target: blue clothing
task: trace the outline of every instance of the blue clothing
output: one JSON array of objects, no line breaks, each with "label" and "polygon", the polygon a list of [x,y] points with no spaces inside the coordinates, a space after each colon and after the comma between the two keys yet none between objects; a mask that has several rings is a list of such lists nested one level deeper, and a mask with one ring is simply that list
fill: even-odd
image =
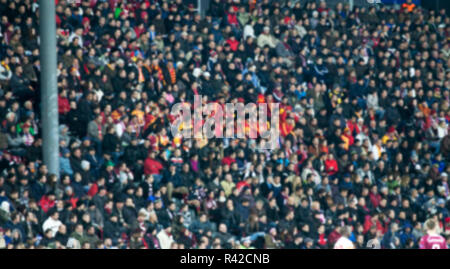
[{"label": "blue clothing", "polygon": [[64,157],[60,157],[59,160],[60,170],[61,174],[66,174],[70,176],[74,175],[73,174],[73,171],[71,167],[70,160],[69,158]]}]

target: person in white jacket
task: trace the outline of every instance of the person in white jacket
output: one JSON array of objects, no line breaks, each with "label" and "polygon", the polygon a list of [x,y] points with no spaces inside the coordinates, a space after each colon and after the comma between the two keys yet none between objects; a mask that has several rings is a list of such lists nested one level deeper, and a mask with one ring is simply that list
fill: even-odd
[{"label": "person in white jacket", "polygon": [[271,48],[275,48],[278,43],[278,41],[275,37],[270,34],[270,29],[267,25],[263,30],[263,34],[262,32],[258,37],[257,42],[258,47],[263,48],[267,45]]},{"label": "person in white jacket", "polygon": [[9,58],[5,58],[5,60],[1,62],[0,63],[0,81],[10,80],[12,76],[12,72],[9,66]]},{"label": "person in white jacket", "polygon": [[50,229],[52,232],[52,236],[55,236],[58,231],[59,227],[63,224],[62,223],[59,219],[59,213],[56,211],[54,211],[50,216],[43,224],[42,228],[44,232],[45,232]]},{"label": "person in white jacket", "polygon": [[255,32],[253,27],[255,24],[256,23],[252,20],[246,25],[245,25],[243,34],[243,38],[245,41],[249,37],[255,38]]},{"label": "person in white jacket", "polygon": [[440,140],[445,137],[448,133],[448,126],[445,120],[445,118],[441,118],[440,120],[439,118],[439,122],[440,123],[436,124],[437,134],[437,136]]},{"label": "person in white jacket", "polygon": [[174,241],[173,237],[171,233],[171,226],[164,226],[164,230],[163,228],[156,236],[159,242],[161,249],[170,249],[172,244]]},{"label": "person in white jacket", "polygon": [[349,227],[343,226],[340,231],[341,236],[335,244],[334,247],[334,249],[355,249],[353,242],[348,239],[350,235],[351,232]]}]

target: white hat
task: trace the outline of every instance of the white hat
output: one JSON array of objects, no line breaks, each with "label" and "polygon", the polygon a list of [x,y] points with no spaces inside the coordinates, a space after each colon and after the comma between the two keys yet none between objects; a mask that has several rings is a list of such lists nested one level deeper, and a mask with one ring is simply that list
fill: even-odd
[{"label": "white hat", "polygon": [[119,59],[115,62],[119,65],[121,65],[125,64],[125,61],[123,59]]},{"label": "white hat", "polygon": [[10,206],[8,202],[6,201],[5,201],[1,203],[0,208],[2,210],[8,213],[10,213]]},{"label": "white hat", "polygon": [[199,68],[195,68],[193,71],[193,75],[196,79],[197,78],[202,74],[202,70]]},{"label": "white hat", "polygon": [[204,71],[203,75],[206,77],[210,77],[212,75],[210,73],[206,71],[205,73]]},{"label": "white hat", "polygon": [[90,163],[88,161],[84,160],[82,160],[81,165],[82,169],[85,170],[89,169],[90,167]]},{"label": "white hat", "polygon": [[441,177],[448,177],[448,174],[446,172],[442,172],[444,173],[441,173]]}]

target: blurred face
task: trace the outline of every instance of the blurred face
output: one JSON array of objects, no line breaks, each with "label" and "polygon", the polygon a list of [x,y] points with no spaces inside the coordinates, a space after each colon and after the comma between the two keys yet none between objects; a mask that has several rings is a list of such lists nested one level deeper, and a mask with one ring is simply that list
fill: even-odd
[{"label": "blurred face", "polygon": [[75,231],[80,234],[84,233],[83,232],[83,226],[81,225],[77,225]]}]

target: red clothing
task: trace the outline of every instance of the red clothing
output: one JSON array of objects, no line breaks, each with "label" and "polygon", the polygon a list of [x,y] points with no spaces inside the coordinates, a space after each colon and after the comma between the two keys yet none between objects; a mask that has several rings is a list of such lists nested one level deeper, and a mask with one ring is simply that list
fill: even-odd
[{"label": "red clothing", "polygon": [[291,20],[292,21],[291,17],[287,16],[284,18],[284,23],[286,24],[290,24]]},{"label": "red clothing", "polygon": [[360,132],[359,126],[355,123],[354,123],[350,120],[347,121],[347,126],[349,129],[351,134],[353,134],[353,132],[356,132],[356,134],[359,134]]},{"label": "red clothing", "polygon": [[325,161],[325,169],[329,176],[336,174],[338,171],[338,165],[336,160],[335,159],[329,160],[329,159]]},{"label": "red clothing", "polygon": [[287,112],[292,112],[292,106],[288,105],[280,104],[279,107],[279,112],[280,120],[283,121],[287,120],[288,116],[289,113]]},{"label": "red clothing", "polygon": [[135,27],[134,29],[136,36],[136,38],[139,38],[141,34],[145,32],[145,28],[143,28]]},{"label": "red clothing", "polygon": [[72,197],[64,202],[69,203],[70,203],[73,209],[77,208],[77,203],[79,199],[80,198],[76,198],[73,194]]},{"label": "red clothing", "polygon": [[344,143],[344,148],[345,150],[349,150],[350,146],[352,146],[354,143],[354,139],[352,135],[348,133],[346,133],[341,136],[341,139]]},{"label": "red clothing", "polygon": [[419,244],[420,249],[448,249],[445,238],[439,235],[430,235],[426,234],[428,235],[423,236],[420,241]]},{"label": "red clothing", "polygon": [[280,123],[280,132],[283,137],[285,137],[290,134],[293,133],[295,126],[293,124],[289,124],[285,121]]},{"label": "red clothing", "polygon": [[377,47],[378,46],[380,42],[380,38],[375,38],[375,37],[371,39],[373,43],[373,47]]},{"label": "red clothing", "polygon": [[326,8],[319,7],[317,11],[320,13],[325,12],[323,11],[328,12],[329,10],[330,9]]},{"label": "red clothing", "polygon": [[380,231],[383,235],[385,232],[385,230],[381,223],[377,219],[376,223],[373,223],[370,215],[367,215],[365,220],[363,233],[367,233],[373,225],[375,225],[377,230],[378,231]]},{"label": "red clothing", "polygon": [[250,184],[249,184],[245,181],[241,181],[237,183],[236,188],[236,189],[241,190],[242,190],[242,188],[246,187],[250,188],[251,187]]},{"label": "red clothing", "polygon": [[230,44],[230,49],[233,51],[237,51],[239,45],[239,41],[235,40],[237,39],[233,40],[229,39],[226,41],[229,46]]},{"label": "red clothing", "polygon": [[380,194],[375,194],[371,192],[369,195],[370,201],[375,209],[376,208],[377,208],[382,198]]},{"label": "red clothing", "polygon": [[239,25],[237,17],[235,13],[228,13],[227,11],[227,20],[229,24],[233,26],[237,26]]},{"label": "red clothing", "polygon": [[57,15],[55,16],[56,24],[58,27],[60,26],[62,21],[60,17]]},{"label": "red clothing", "polygon": [[225,156],[222,160],[222,164],[226,164],[230,166],[232,163],[236,162],[236,160],[228,156],[226,158]]},{"label": "red clothing", "polygon": [[318,243],[319,245],[325,247],[327,243],[327,239],[325,234],[323,233],[321,234],[319,234],[319,238]]},{"label": "red clothing", "polygon": [[334,230],[329,234],[328,239],[329,244],[333,245],[341,236],[336,230]]},{"label": "red clothing", "polygon": [[93,183],[95,184],[92,184],[87,194],[88,196],[93,197],[98,193],[98,187],[97,183]]},{"label": "red clothing", "polygon": [[160,174],[160,172],[163,168],[162,164],[158,161],[154,159],[150,158],[148,158],[145,160],[144,167],[144,173],[145,175],[156,174]]},{"label": "red clothing", "polygon": [[65,114],[69,112],[70,111],[70,107],[69,100],[67,98],[63,98],[59,96],[58,97],[58,110],[59,114]]},{"label": "red clothing", "polygon": [[44,195],[39,202],[39,206],[41,207],[44,212],[45,213],[46,213],[52,208],[55,206],[55,201],[53,200],[49,200],[47,196]]}]

